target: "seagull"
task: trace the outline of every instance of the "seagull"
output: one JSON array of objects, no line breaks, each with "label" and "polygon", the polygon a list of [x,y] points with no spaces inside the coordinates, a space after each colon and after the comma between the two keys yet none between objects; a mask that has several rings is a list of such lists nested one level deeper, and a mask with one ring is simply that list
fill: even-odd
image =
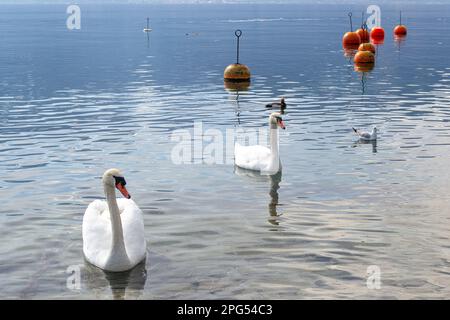
[{"label": "seagull", "polygon": [[374,127],[371,133],[363,131],[357,130],[359,129],[352,128],[355,133],[359,136],[360,140],[367,141],[373,141],[377,140],[377,129],[378,128]]},{"label": "seagull", "polygon": [[278,108],[285,109],[286,107],[286,105],[284,97],[282,97],[280,101],[281,102],[277,102],[271,103],[266,105],[266,108]]}]

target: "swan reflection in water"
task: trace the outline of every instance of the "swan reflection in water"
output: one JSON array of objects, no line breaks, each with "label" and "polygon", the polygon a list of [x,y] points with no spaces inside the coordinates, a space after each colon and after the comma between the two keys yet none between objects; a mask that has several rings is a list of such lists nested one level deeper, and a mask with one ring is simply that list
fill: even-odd
[{"label": "swan reflection in water", "polygon": [[84,271],[82,287],[86,288],[90,291],[95,294],[96,298],[104,299],[109,297],[112,292],[112,298],[116,300],[129,299],[138,299],[142,294],[147,278],[146,261],[141,262],[132,269],[124,272],[107,272],[85,261],[84,267]]},{"label": "swan reflection in water", "polygon": [[269,215],[268,222],[274,225],[279,225],[279,217],[283,214],[278,214],[277,209],[278,204],[279,206],[279,195],[278,191],[280,187],[279,185],[281,181],[282,175],[281,169],[277,174],[271,175],[261,175],[259,172],[245,169],[235,166],[235,174],[244,177],[249,177],[252,181],[264,182],[269,183],[270,187],[269,191],[270,199],[268,206],[269,211]]}]

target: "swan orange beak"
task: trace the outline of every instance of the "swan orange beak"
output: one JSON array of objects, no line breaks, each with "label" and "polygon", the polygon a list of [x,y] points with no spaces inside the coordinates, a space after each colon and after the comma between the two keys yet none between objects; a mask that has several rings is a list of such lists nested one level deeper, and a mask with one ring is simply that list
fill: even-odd
[{"label": "swan orange beak", "polygon": [[283,121],[281,119],[280,121],[279,119],[278,124],[282,129],[286,129],[286,128]]},{"label": "swan orange beak", "polygon": [[125,198],[130,199],[131,197],[126,188],[121,183],[117,183],[116,186],[116,187],[122,194]]}]

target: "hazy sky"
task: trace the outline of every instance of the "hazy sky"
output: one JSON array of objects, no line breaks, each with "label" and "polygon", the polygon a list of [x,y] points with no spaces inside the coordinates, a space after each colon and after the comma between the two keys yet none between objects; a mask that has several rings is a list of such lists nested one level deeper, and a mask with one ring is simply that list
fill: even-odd
[{"label": "hazy sky", "polygon": [[366,4],[399,3],[409,3],[413,2],[420,3],[446,3],[450,4],[450,0],[373,0],[302,0],[0,0],[0,4],[7,3],[52,3],[59,4],[64,3],[69,4],[92,3],[147,3],[151,4],[167,3],[173,4],[180,3],[262,3],[305,3],[349,3]]}]

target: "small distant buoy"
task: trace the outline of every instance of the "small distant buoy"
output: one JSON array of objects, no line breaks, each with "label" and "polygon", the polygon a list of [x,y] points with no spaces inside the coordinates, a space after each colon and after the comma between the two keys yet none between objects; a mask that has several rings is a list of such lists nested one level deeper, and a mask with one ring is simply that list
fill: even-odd
[{"label": "small distant buoy", "polygon": [[394,35],[399,36],[405,36],[407,33],[407,29],[405,25],[402,25],[401,18],[401,10],[400,12],[400,18],[399,25],[397,25],[394,29]]},{"label": "small distant buoy", "polygon": [[384,29],[381,27],[375,27],[371,30],[370,35],[371,39],[380,41],[384,39],[385,35]]},{"label": "small distant buoy", "polygon": [[355,32],[353,32],[352,27],[352,21],[351,16],[352,18],[352,14],[351,11],[348,15],[350,19],[350,31],[344,34],[342,41],[344,48],[347,48],[353,46],[359,46],[359,45],[361,42],[360,36]]},{"label": "small distant buoy", "polygon": [[242,34],[242,30],[237,30],[236,29],[235,34],[237,38],[237,62],[226,67],[224,71],[224,80],[226,81],[237,82],[246,82],[250,81],[251,73],[250,74],[250,69],[245,65],[239,63],[239,39]]},{"label": "small distant buoy", "polygon": [[394,29],[394,34],[397,36],[405,36],[407,34],[407,30],[406,26],[402,25],[397,25]]},{"label": "small distant buoy", "polygon": [[377,52],[376,51],[375,46],[373,44],[369,43],[363,43],[358,47],[358,51],[369,51],[373,53]]},{"label": "small distant buoy", "polygon": [[147,27],[143,29],[143,32],[151,32],[152,30],[153,29],[149,28],[149,19],[147,16]]},{"label": "small distant buoy", "polygon": [[359,64],[374,63],[375,59],[375,58],[374,54],[370,51],[358,51],[355,56],[354,59],[355,64]]}]

